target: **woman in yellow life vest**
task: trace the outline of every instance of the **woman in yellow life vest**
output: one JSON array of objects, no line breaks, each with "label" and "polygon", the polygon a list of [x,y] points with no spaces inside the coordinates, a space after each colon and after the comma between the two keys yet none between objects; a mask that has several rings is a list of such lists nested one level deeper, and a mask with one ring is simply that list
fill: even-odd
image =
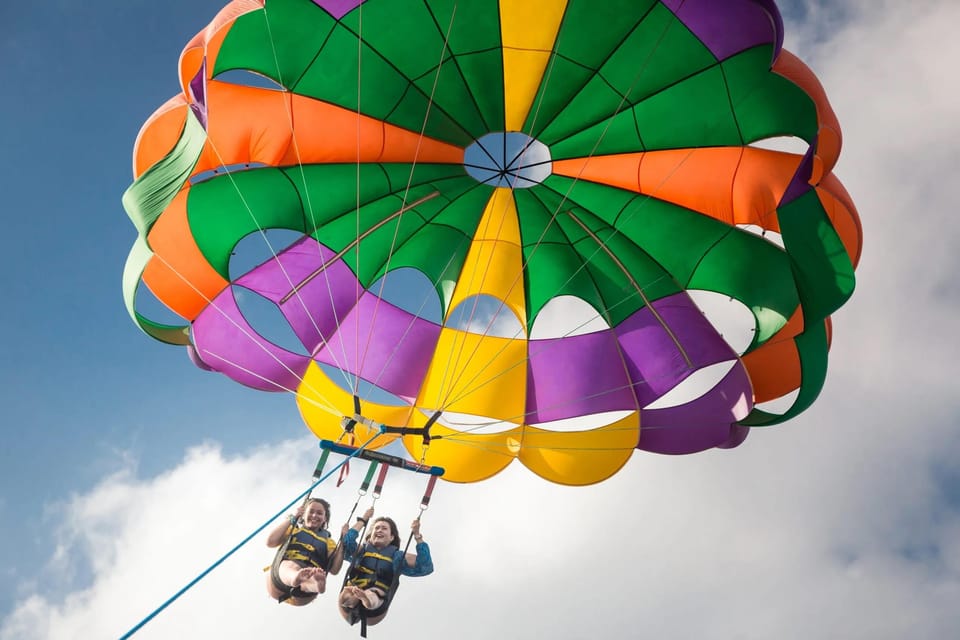
[{"label": "woman in yellow life vest", "polygon": [[273,548],[283,546],[282,555],[274,565],[267,579],[267,589],[272,598],[298,606],[308,604],[314,600],[317,594],[325,592],[327,573],[338,574],[343,562],[343,549],[338,547],[326,528],[329,521],[329,503],[323,499],[311,498],[292,515],[268,534],[267,546]]},{"label": "woman in yellow life vest", "polygon": [[429,575],[434,570],[429,547],[423,540],[418,519],[411,523],[412,535],[416,542],[416,553],[405,553],[402,549],[398,529],[394,521],[386,517],[380,517],[370,523],[370,531],[363,545],[358,544],[360,532],[373,517],[373,509],[369,508],[353,527],[346,529],[343,541],[345,556],[352,564],[339,598],[339,607],[342,616],[351,624],[361,621],[364,627],[379,623],[385,616],[397,586],[400,575],[415,577]]}]

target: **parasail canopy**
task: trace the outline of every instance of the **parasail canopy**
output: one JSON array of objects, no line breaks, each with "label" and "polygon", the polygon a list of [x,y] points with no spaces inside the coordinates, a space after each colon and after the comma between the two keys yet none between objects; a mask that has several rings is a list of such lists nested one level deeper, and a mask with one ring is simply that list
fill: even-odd
[{"label": "parasail canopy", "polygon": [[[860,222],[851,199],[832,172],[840,150],[840,128],[817,78],[782,46],[782,21],[773,0],[404,0],[233,0],[184,48],[179,65],[181,91],[147,119],[134,147],[134,181],[123,202],[139,233],[123,275],[126,304],[137,325],[158,340],[186,347],[195,363],[258,390],[291,392],[308,427],[321,438],[336,439],[359,397],[366,421],[432,429],[429,449],[418,436],[381,435],[375,447],[400,439],[412,458],[445,467],[448,480],[467,482],[488,478],[516,459],[547,480],[586,485],[614,475],[636,449],[677,455],[739,445],[751,428],[783,422],[810,406],[825,382],[831,314],[851,296],[861,244]],[[135,300],[140,282],[184,322],[160,324],[142,313]],[[294,338],[284,343],[250,311],[254,302],[268,305]],[[240,254],[255,242],[262,258],[243,266]]]}]

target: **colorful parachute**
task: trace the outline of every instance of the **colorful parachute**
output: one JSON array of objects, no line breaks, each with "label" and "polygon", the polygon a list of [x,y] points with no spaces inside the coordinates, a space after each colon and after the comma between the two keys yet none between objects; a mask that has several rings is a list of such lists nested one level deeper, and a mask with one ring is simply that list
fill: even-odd
[{"label": "colorful parachute", "polygon": [[[419,427],[431,421],[434,439],[426,450],[419,436],[381,435],[376,447],[400,438],[413,458],[447,468],[446,479],[468,482],[490,477],[516,458],[540,476],[559,483],[588,484],[614,475],[635,449],[676,454],[738,445],[752,427],[782,422],[809,407],[824,384],[832,313],[851,296],[862,237],[855,207],[832,171],[840,150],[840,130],[822,89],[810,70],[782,47],[782,21],[773,0],[234,0],[184,49],[180,62],[181,91],[145,123],[133,153],[135,179],[123,202],[139,233],[124,274],[126,306],[142,330],[161,341],[187,346],[195,362],[257,389],[293,392],[306,424],[320,437],[336,439],[360,396],[364,418],[389,425]],[[268,300],[297,337],[293,347],[270,341],[243,308],[249,299]],[[185,321],[182,327],[148,320],[133,301],[140,282]],[[270,249],[263,262],[238,274],[236,251],[249,236]],[[278,228],[295,236],[275,246]]]}]

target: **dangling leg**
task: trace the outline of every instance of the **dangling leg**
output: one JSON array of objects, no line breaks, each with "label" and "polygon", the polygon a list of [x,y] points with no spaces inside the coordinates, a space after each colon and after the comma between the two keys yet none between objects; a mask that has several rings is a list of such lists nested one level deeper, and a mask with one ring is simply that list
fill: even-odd
[{"label": "dangling leg", "polygon": [[[277,566],[276,575],[268,572],[266,576],[266,586],[269,596],[273,599],[289,605],[302,606],[311,603],[316,597],[316,593],[304,593],[300,596],[293,596],[290,590],[293,586],[288,582],[295,582],[300,568],[296,563],[290,563],[292,567],[288,565],[285,569],[281,569],[282,563]],[[284,581],[283,576],[285,576],[287,581]]]},{"label": "dangling leg", "polygon": [[277,574],[281,582],[291,587],[299,586],[298,576],[302,568],[299,564],[291,560],[282,560],[279,565],[277,570]]},{"label": "dangling leg", "polygon": [[300,569],[296,577],[296,584],[292,586],[299,586],[301,591],[309,593],[324,593],[326,584],[326,573],[323,569],[316,567],[308,567]]},{"label": "dangling leg", "polygon": [[363,590],[353,585],[347,585],[342,590],[339,597],[339,604],[342,608],[349,609],[355,608],[360,602],[361,595],[363,594]]},{"label": "dangling leg", "polygon": [[363,607],[368,610],[373,610],[380,606],[384,599],[384,595],[382,591],[376,588],[371,588],[360,591],[359,598]]}]

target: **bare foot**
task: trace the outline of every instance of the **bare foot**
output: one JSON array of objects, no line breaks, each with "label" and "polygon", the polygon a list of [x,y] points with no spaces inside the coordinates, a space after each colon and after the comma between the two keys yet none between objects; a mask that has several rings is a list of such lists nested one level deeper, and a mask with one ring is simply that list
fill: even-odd
[{"label": "bare foot", "polygon": [[354,608],[360,603],[360,595],[363,591],[354,586],[346,586],[341,593],[340,598],[340,604],[345,608]]},{"label": "bare foot", "polygon": [[359,596],[360,601],[364,607],[369,610],[375,609],[382,601],[382,597],[376,592],[372,590],[361,590]]},{"label": "bare foot", "polygon": [[313,581],[316,586],[316,591],[321,594],[325,593],[326,585],[326,573],[323,569],[317,568],[313,575]]},{"label": "bare foot", "polygon": [[300,570],[297,574],[294,586],[299,586],[301,590],[306,592],[321,593],[325,592],[325,586],[326,572],[319,568],[308,567]]}]

